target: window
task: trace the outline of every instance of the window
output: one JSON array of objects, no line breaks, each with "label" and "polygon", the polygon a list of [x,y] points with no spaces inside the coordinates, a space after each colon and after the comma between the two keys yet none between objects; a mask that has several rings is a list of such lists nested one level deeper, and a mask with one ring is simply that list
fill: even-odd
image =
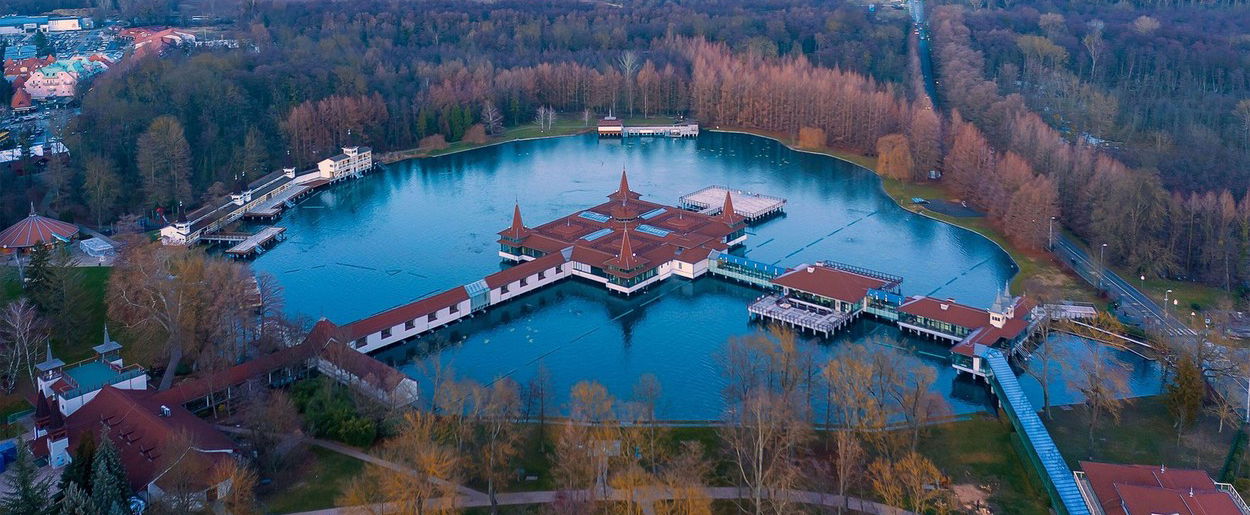
[{"label": "window", "polygon": [[430,323],[434,323],[437,319],[437,312],[435,312],[428,315],[427,320]]},{"label": "window", "polygon": [[451,306],[449,311],[454,314],[455,313],[459,312],[459,304],[454,304],[456,305]]},{"label": "window", "polygon": [[363,337],[354,341],[352,345],[354,348],[358,348],[362,347],[366,345],[366,339],[367,338]]},{"label": "window", "polygon": [[544,271],[538,273],[538,280],[540,280],[541,281],[546,279],[546,272]]},{"label": "window", "polygon": [[526,287],[528,284],[528,278],[522,278],[520,281],[520,286],[522,287]]},{"label": "window", "polygon": [[405,329],[407,330],[411,330],[415,328],[415,320],[410,320],[405,323]]},{"label": "window", "polygon": [[509,289],[508,285],[503,285],[501,288],[501,294],[505,294],[509,293]]},{"label": "window", "polygon": [[556,269],[556,273],[560,273],[563,272],[563,265],[561,264],[562,265],[557,265]]},{"label": "window", "polygon": [[390,338],[392,334],[392,332],[390,328],[386,328],[381,331],[381,338],[386,339],[386,338]]}]

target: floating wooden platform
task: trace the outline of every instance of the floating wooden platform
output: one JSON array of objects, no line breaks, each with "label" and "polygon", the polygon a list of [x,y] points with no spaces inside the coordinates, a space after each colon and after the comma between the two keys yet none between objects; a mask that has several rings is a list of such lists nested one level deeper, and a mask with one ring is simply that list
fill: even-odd
[{"label": "floating wooden platform", "polygon": [[731,196],[735,213],[751,222],[782,212],[787,199],[716,185],[712,185],[679,198],[679,204],[681,208],[710,215],[718,214],[722,210],[726,193]]},{"label": "floating wooden platform", "polygon": [[825,337],[829,337],[853,320],[859,312],[845,313],[835,311],[821,312],[805,309],[792,302],[783,295],[775,294],[767,294],[756,299],[748,308],[748,312],[754,317],[777,322],[802,330],[807,330]]},{"label": "floating wooden platform", "polygon": [[288,188],[280,193],[255,206],[244,214],[245,217],[252,218],[259,218],[272,219],[283,213],[286,209],[294,206],[293,201],[313,190],[309,186],[302,184],[298,184]]},{"label": "floating wooden platform", "polygon": [[263,253],[265,245],[279,238],[286,230],[284,227],[266,227],[257,233],[249,236],[247,238],[225,251],[226,254],[235,257],[250,257],[256,254]]}]

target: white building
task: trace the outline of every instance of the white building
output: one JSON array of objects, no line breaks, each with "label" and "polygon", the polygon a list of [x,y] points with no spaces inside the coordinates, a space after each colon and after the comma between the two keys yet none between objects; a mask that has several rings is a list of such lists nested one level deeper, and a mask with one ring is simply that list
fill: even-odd
[{"label": "white building", "polygon": [[344,147],[342,153],[323,160],[318,163],[318,169],[321,178],[333,181],[350,176],[361,176],[373,166],[371,147]]}]

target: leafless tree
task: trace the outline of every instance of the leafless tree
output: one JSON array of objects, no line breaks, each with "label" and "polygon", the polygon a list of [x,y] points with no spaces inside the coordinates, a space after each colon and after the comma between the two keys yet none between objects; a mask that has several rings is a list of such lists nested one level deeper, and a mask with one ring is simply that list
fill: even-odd
[{"label": "leafless tree", "polygon": [[748,393],[744,401],[729,408],[725,415],[725,424],[718,430],[733,467],[735,479],[747,490],[749,505],[741,508],[758,515],[765,512],[786,513],[790,502],[783,496],[775,496],[770,493],[793,487],[801,479],[800,454],[811,435],[811,429],[795,399],[791,396],[780,395],[764,389],[755,389]]},{"label": "leafless tree", "polygon": [[622,53],[618,59],[618,64],[621,70],[626,89],[628,106],[628,110],[631,116],[634,114],[634,76],[641,64],[638,54],[631,49]]},{"label": "leafless tree", "polygon": [[1094,342],[1089,344],[1091,355],[1083,363],[1078,373],[1069,379],[1070,386],[1084,395],[1084,404],[1088,411],[1089,422],[1088,429],[1089,444],[1093,448],[1095,441],[1095,431],[1102,416],[1107,415],[1117,422],[1124,404],[1129,401],[1123,398],[1128,391],[1128,375],[1126,365],[1113,355],[1109,355],[1103,345]]},{"label": "leafless tree", "polygon": [[11,393],[17,385],[17,378],[25,373],[33,385],[34,381],[34,366],[38,361],[37,354],[48,339],[47,328],[36,307],[24,297],[7,304],[0,313],[0,358],[3,362],[4,373],[2,386],[6,393]]},{"label": "leafless tree", "polygon": [[502,126],[503,118],[501,113],[492,101],[484,101],[481,116],[483,124],[490,135],[496,135],[502,131]]},{"label": "leafless tree", "polygon": [[487,493],[490,498],[492,513],[498,513],[498,505],[496,495],[498,488],[506,485],[511,472],[511,460],[518,454],[520,439],[518,420],[520,409],[520,399],[516,383],[509,378],[502,378],[486,389],[482,409],[477,411],[478,426],[474,443],[475,459],[470,461],[477,469],[478,475],[487,482]]}]

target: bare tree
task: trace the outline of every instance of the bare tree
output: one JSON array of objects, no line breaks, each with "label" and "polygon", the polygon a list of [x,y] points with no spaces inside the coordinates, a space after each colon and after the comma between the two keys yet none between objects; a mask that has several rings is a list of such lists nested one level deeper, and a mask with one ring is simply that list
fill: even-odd
[{"label": "bare tree", "polygon": [[[383,453],[386,458],[412,470],[413,474],[402,474],[387,470],[379,474],[381,496],[385,501],[393,504],[397,512],[421,514],[429,512],[450,513],[455,511],[454,500],[457,493],[462,465],[461,459],[453,446],[441,442],[438,437],[438,421],[433,414],[422,411],[411,411],[405,415],[405,420],[396,436],[385,444]],[[431,507],[430,500],[441,497],[447,501]]]},{"label": "bare tree", "polygon": [[657,513],[672,515],[703,515],[711,513],[712,501],[706,490],[706,485],[713,472],[713,466],[706,456],[702,444],[696,441],[683,441],[678,451],[664,465],[663,470],[658,479],[668,491],[673,500],[666,503],[659,503],[654,506]]},{"label": "bare tree", "polygon": [[47,328],[34,305],[25,298],[21,298],[8,304],[0,312],[0,359],[3,363],[4,376],[0,380],[5,393],[12,393],[17,384],[17,378],[24,373],[34,385],[34,366],[38,360],[37,355],[42,345],[48,341]]},{"label": "bare tree", "polygon": [[791,396],[779,395],[764,389],[757,389],[748,393],[745,400],[727,410],[724,424],[719,432],[724,443],[737,480],[747,489],[747,499],[750,505],[741,507],[758,515],[767,512],[785,513],[790,502],[783,496],[773,496],[772,492],[792,488],[801,478],[800,453],[811,435],[810,426],[801,414],[802,410]]},{"label": "bare tree", "polygon": [[834,468],[837,491],[838,495],[842,497],[843,503],[838,506],[838,513],[842,513],[848,507],[847,492],[861,474],[866,461],[866,454],[854,431],[844,429],[833,432]]},{"label": "bare tree", "polygon": [[628,111],[632,117],[634,113],[634,76],[641,65],[637,52],[629,50],[622,53],[617,60],[622,73],[626,88],[628,107]]},{"label": "bare tree", "polygon": [[503,124],[503,117],[501,113],[492,101],[485,101],[482,108],[481,117],[483,124],[490,135],[495,135],[502,132]]},{"label": "bare tree", "polygon": [[474,447],[476,459],[471,461],[478,470],[478,475],[487,482],[487,493],[490,498],[492,513],[498,513],[498,505],[496,496],[498,488],[506,485],[511,472],[511,460],[518,454],[520,437],[518,421],[520,400],[516,383],[507,377],[498,380],[486,390],[482,408],[477,411],[478,425]]},{"label": "bare tree", "polygon": [[1126,365],[1113,355],[1108,355],[1102,345],[1096,342],[1089,344],[1091,355],[1084,361],[1079,373],[1069,379],[1070,387],[1080,392],[1084,397],[1084,404],[1088,411],[1089,422],[1088,429],[1089,445],[1093,448],[1095,441],[1095,431],[1102,416],[1107,415],[1117,422],[1124,404],[1128,401],[1122,397],[1128,390],[1128,378]]}]

